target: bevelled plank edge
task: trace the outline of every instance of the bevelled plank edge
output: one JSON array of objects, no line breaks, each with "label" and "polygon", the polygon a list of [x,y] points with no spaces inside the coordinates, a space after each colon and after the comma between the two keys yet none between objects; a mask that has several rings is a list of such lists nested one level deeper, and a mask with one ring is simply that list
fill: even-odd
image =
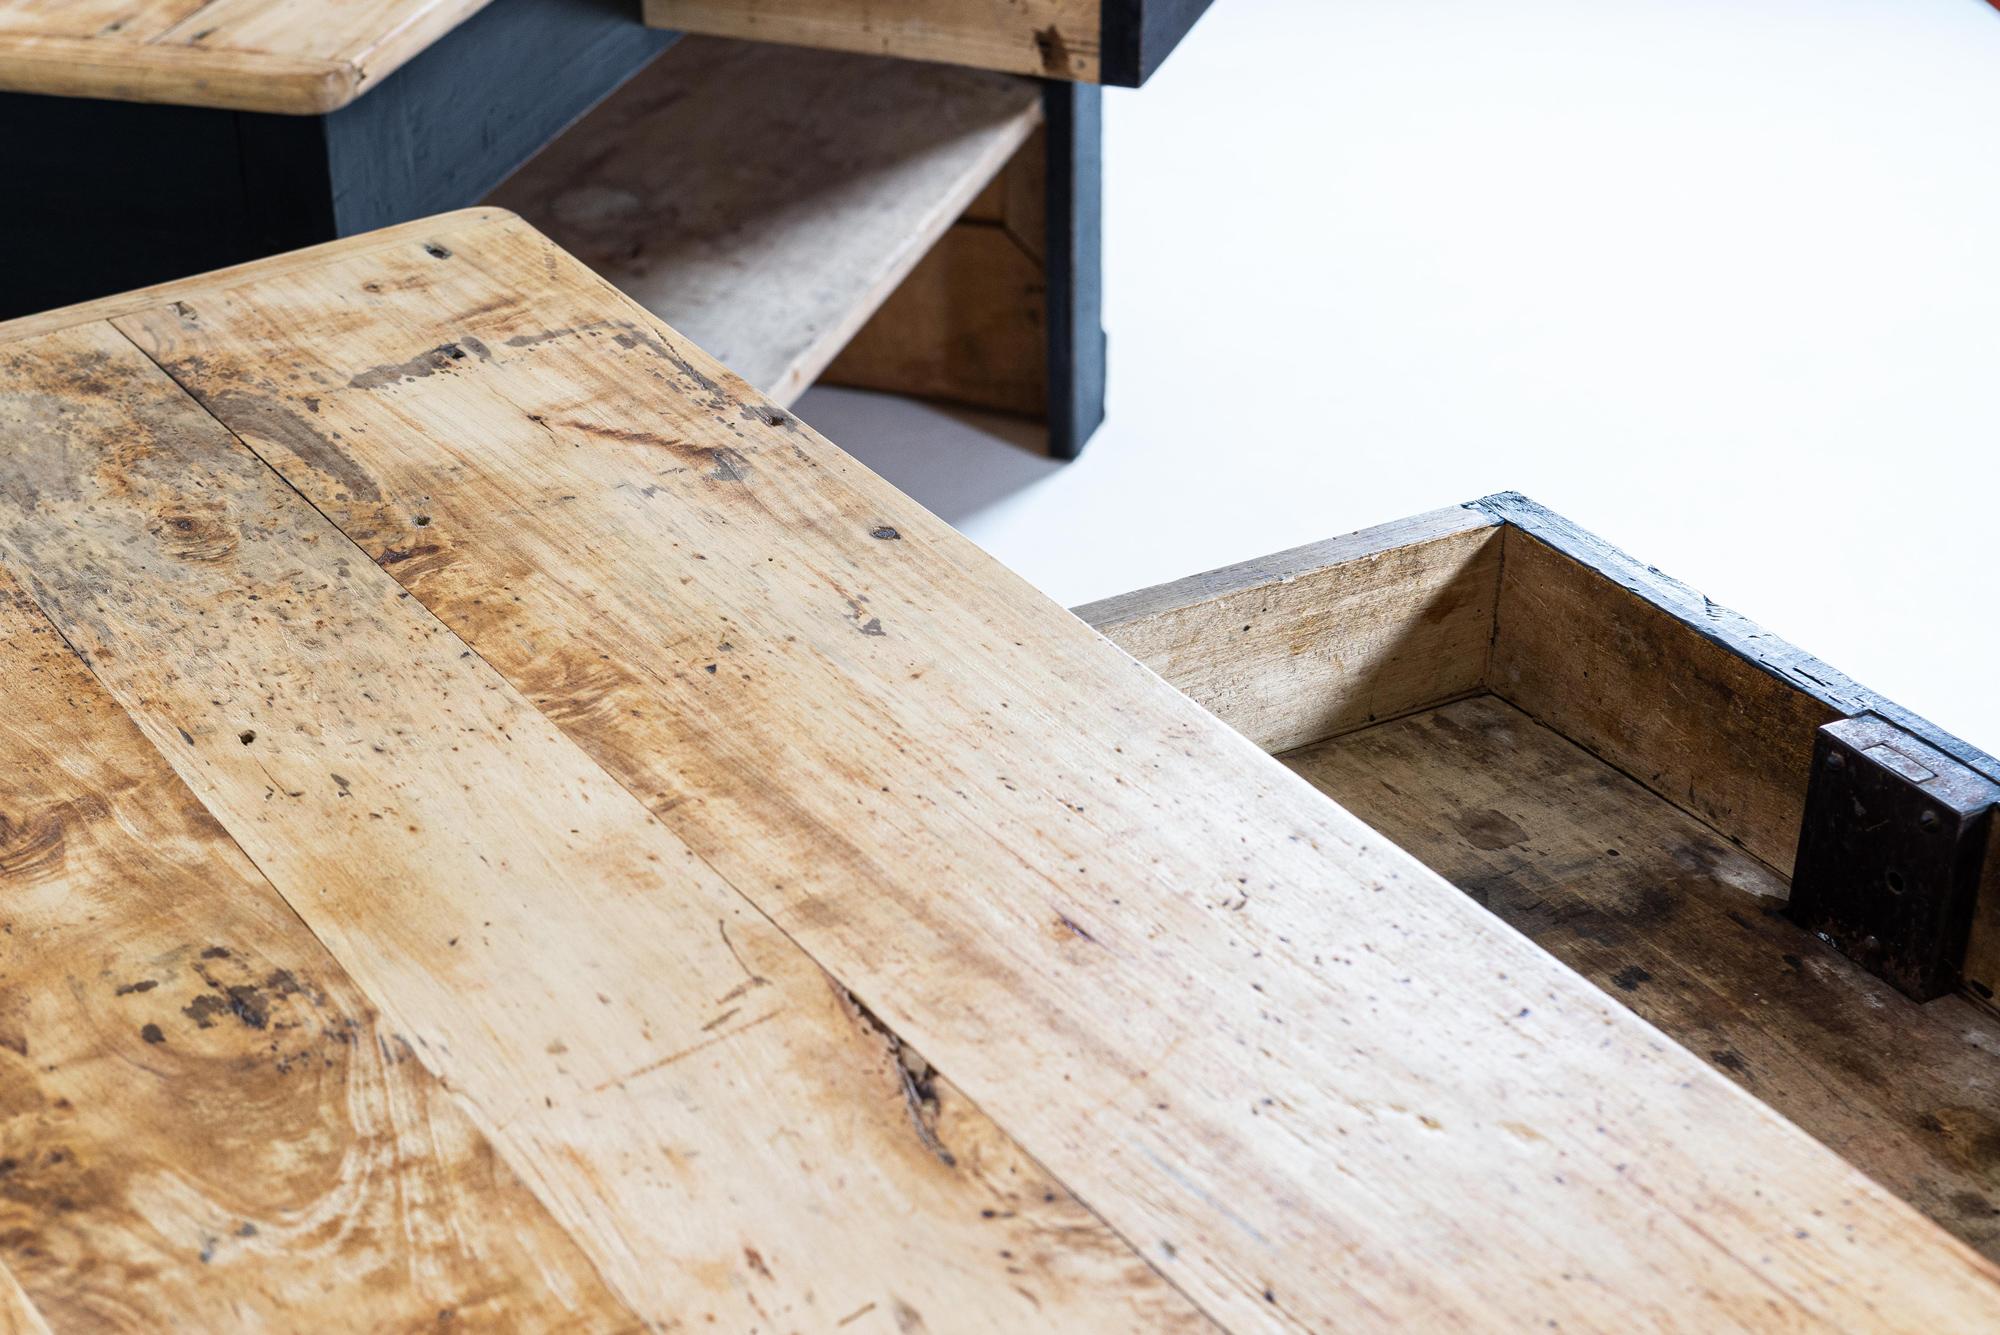
[{"label": "bevelled plank edge", "polygon": [[[995,22],[1000,6],[968,0],[910,0],[870,9],[870,0],[645,0],[644,19],[649,26],[754,40],[970,66],[1050,78],[1094,83],[1100,78],[1101,12],[1083,0],[1064,8],[1052,0],[1037,4],[1013,0],[1004,8],[1018,10],[1008,21]],[[905,17],[880,18],[880,8],[900,9]],[[1062,21],[1086,17],[1066,30]]]},{"label": "bevelled plank edge", "polygon": [[110,320],[182,299],[198,292],[220,289],[317,266],[335,258],[432,238],[447,237],[490,225],[520,223],[510,210],[492,206],[480,206],[439,214],[281,254],[43,312],[0,322],[0,343],[16,341],[99,320]]},{"label": "bevelled plank edge", "polygon": [[119,44],[85,38],[20,37],[0,43],[0,91],[291,115],[323,114],[341,108],[358,95],[364,72],[352,61],[178,46]]},{"label": "bevelled plank edge", "polygon": [[[365,30],[355,39],[327,53],[325,59],[347,71],[346,83],[329,99],[313,105],[278,105],[246,106],[237,109],[310,114],[333,112],[352,102],[485,6],[491,0],[425,0],[395,7],[400,21],[386,30]],[[146,51],[161,52],[209,35],[202,30],[214,28],[215,19],[206,8],[191,14],[150,41]],[[236,54],[225,46],[220,53],[212,44],[191,50],[204,51],[211,57],[219,53]],[[246,97],[255,98],[262,92],[259,81],[253,81],[246,89]],[[221,28],[221,42],[230,41],[230,25]],[[203,99],[199,105],[217,106],[223,104]],[[245,50],[242,54],[260,56],[266,53]]]}]

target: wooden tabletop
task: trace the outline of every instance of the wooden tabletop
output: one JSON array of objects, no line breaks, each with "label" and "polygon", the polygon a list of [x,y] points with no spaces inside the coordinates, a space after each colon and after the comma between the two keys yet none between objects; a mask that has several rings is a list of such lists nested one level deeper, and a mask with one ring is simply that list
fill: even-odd
[{"label": "wooden tabletop", "polygon": [[316,114],[344,106],[486,4],[488,0],[0,0],[0,91],[191,105],[262,112]]},{"label": "wooden tabletop", "polygon": [[2000,1304],[1994,1269],[1399,851],[509,215],[473,211],[0,329],[0,1328],[412,1327],[423,1324],[813,1330],[1579,1327],[1989,1329]]}]

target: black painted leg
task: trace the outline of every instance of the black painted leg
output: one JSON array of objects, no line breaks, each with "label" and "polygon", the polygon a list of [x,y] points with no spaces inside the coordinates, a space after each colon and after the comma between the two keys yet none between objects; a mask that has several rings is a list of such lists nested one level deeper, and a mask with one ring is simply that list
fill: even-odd
[{"label": "black painted leg", "polygon": [[1108,342],[1102,327],[1102,90],[1094,85],[1048,83],[1044,95],[1048,148],[1047,179],[1047,358],[1049,453],[1059,459],[1075,459],[1103,420]]}]

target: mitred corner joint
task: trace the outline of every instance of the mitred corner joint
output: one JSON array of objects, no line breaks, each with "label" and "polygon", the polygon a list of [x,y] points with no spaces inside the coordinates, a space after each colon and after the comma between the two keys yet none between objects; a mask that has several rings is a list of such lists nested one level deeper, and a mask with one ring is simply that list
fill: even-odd
[{"label": "mitred corner joint", "polygon": [[1867,714],[1830,723],[1818,730],[1790,899],[1789,916],[1912,998],[1923,1002],[1957,989],[2000,800],[2000,785],[1882,717]]}]

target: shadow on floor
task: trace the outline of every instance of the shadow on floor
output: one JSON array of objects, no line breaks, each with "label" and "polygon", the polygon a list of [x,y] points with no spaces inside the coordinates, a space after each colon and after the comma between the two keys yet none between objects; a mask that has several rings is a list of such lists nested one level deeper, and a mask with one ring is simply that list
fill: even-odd
[{"label": "shadow on floor", "polygon": [[801,419],[947,522],[958,525],[990,506],[1019,493],[1062,470],[1065,464],[1047,457],[1045,430],[1040,424],[1008,416],[950,407],[885,394],[816,386],[793,405]]}]

